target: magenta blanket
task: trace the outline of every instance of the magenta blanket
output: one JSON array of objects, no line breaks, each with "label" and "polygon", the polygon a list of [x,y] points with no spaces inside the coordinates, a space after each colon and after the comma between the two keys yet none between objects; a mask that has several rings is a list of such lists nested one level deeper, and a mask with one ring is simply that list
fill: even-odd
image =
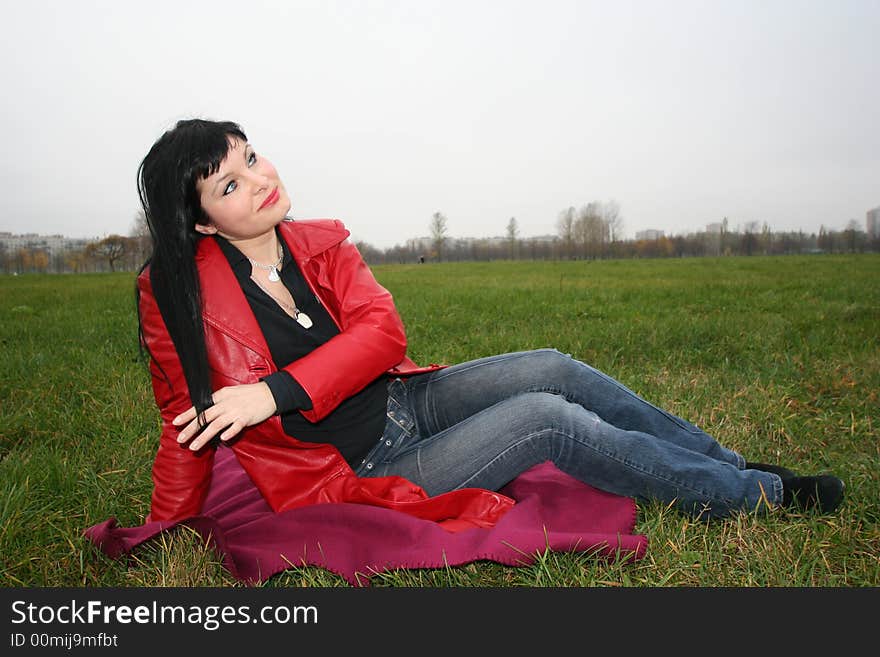
[{"label": "magenta blanket", "polygon": [[[501,491],[518,502],[490,529],[475,528],[452,533],[431,522],[388,509],[356,504],[322,504],[274,513],[239,464],[231,449],[219,449],[215,458],[212,481],[202,514],[181,522],[195,529],[221,553],[225,567],[237,578],[254,585],[291,566],[315,565],[336,573],[354,585],[365,585],[373,574],[394,568],[433,568],[459,565],[478,560],[489,560],[508,565],[529,565],[536,554],[548,548],[555,551],[590,551],[608,558],[640,559],[646,551],[647,538],[632,533],[637,516],[634,500],[606,493],[575,480],[548,462],[526,471]],[[131,528],[117,527],[115,517],[87,529],[84,533],[112,558],[129,552],[139,544],[178,524],[158,521]]]}]

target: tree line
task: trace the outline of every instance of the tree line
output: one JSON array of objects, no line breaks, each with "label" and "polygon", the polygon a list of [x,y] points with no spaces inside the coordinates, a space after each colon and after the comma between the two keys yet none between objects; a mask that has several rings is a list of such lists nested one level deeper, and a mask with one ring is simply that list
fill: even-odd
[{"label": "tree line", "polygon": [[38,239],[33,243],[10,249],[0,241],[0,273],[13,274],[40,273],[85,273],[127,271],[136,271],[141,267],[151,251],[151,240],[143,213],[139,212],[135,219],[128,235],[112,234],[101,239],[92,241],[80,248],[50,249],[40,244]]},{"label": "tree line", "polygon": [[124,271],[137,271],[144,262],[150,250],[149,241],[141,238],[113,234],[90,243],[82,248],[70,248],[58,250],[52,250],[39,246],[24,246],[10,250],[0,243],[0,273],[13,274],[42,273],[86,273]]},{"label": "tree line", "polygon": [[801,231],[772,231],[767,223],[747,222],[741,226],[731,227],[727,217],[715,225],[713,229],[651,239],[622,239],[623,220],[618,203],[594,201],[577,208],[573,206],[564,209],[558,214],[555,234],[541,237],[520,237],[515,217],[510,218],[502,236],[490,238],[453,238],[448,233],[448,220],[442,212],[434,212],[428,226],[430,237],[415,240],[383,250],[361,240],[357,245],[368,264],[511,259],[541,260],[772,255],[880,252],[880,237],[867,235],[853,219],[842,232],[820,227],[818,234]]},{"label": "tree line", "polygon": [[[449,235],[448,220],[442,212],[434,212],[428,224],[429,237],[409,240],[404,244],[381,250],[364,241],[357,242],[357,246],[368,265],[450,261],[539,260],[774,255],[817,253],[847,253],[880,252],[880,237],[867,235],[853,219],[841,232],[821,227],[819,233],[806,233],[802,231],[774,232],[766,223],[750,222],[732,229],[726,218],[713,230],[649,239],[622,239],[623,222],[618,204],[612,201],[606,203],[595,201],[578,208],[568,206],[558,214],[555,234],[538,237],[521,237],[515,216],[509,219],[501,236],[490,238],[456,238]],[[49,252],[47,248],[26,246],[10,250],[0,244],[0,274],[137,271],[150,254],[151,240],[143,215],[139,213],[128,236],[111,235],[80,248]]]}]

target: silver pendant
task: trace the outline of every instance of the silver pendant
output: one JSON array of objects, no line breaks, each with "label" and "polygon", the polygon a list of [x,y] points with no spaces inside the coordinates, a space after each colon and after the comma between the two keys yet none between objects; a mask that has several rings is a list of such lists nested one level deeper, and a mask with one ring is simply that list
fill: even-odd
[{"label": "silver pendant", "polygon": [[299,311],[296,316],[296,320],[300,325],[306,329],[310,329],[313,324],[312,320],[306,313]]},{"label": "silver pendant", "polygon": [[270,269],[268,276],[268,280],[272,282],[278,282],[280,279],[280,277],[277,270],[274,267]]}]

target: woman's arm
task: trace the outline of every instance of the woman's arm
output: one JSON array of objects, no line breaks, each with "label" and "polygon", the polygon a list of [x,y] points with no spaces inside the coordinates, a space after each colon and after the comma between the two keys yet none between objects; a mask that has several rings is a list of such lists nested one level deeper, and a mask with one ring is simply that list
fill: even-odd
[{"label": "woman's arm", "polygon": [[303,357],[283,368],[291,375],[308,394],[312,402],[312,409],[300,412],[311,421],[322,420],[345,399],[360,391],[379,376],[400,362],[406,354],[405,330],[390,293],[377,282],[355,246],[347,240],[302,263],[304,276],[315,283],[315,293],[340,326],[341,333]]}]

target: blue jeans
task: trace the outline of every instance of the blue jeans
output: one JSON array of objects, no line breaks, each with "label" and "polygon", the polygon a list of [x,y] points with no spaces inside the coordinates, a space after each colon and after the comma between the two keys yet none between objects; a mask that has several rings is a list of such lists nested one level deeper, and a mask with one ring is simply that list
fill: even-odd
[{"label": "blue jeans", "polygon": [[383,436],[355,471],[360,477],[399,475],[423,487],[430,495],[472,486],[496,491],[527,469],[549,460],[565,473],[602,490],[639,499],[672,503],[682,511],[706,517],[723,517],[739,510],[755,510],[782,503],[782,482],[779,475],[745,468],[745,459],[693,425],[649,403],[607,375],[552,348],[493,356],[459,364],[433,372],[390,381],[386,428]]}]

